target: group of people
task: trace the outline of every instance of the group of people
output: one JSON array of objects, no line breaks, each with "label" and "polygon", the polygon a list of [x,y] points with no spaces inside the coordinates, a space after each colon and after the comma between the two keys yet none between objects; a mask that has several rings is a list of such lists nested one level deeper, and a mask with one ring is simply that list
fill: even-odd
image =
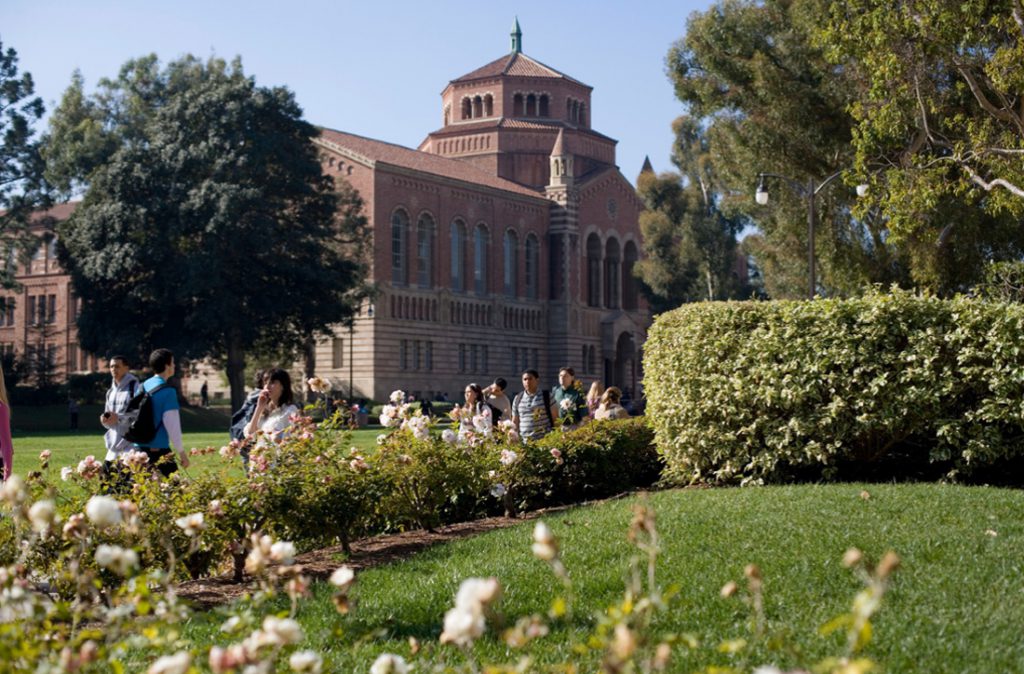
[{"label": "group of people", "polygon": [[521,438],[526,441],[540,438],[561,424],[563,428],[575,428],[592,418],[596,420],[626,418],[630,414],[621,404],[621,390],[613,386],[603,391],[601,384],[594,381],[588,394],[584,394],[582,383],[576,378],[573,368],[567,366],[559,369],[559,383],[551,391],[541,388],[538,371],[531,369],[525,370],[521,376],[523,390],[510,400],[506,394],[507,382],[504,378],[498,378],[490,385],[484,388],[475,383],[468,384],[464,391],[465,402],[456,415],[459,421],[459,436],[479,431],[480,419],[489,419],[492,425],[500,420],[510,419]]},{"label": "group of people", "polygon": [[[188,468],[189,459],[183,445],[177,391],[167,383],[175,371],[174,354],[166,349],[157,349],[150,355],[149,365],[154,375],[141,383],[130,371],[128,360],[121,355],[110,358],[108,364],[112,378],[100,422],[107,429],[104,438],[107,451],[104,462],[104,471],[114,488],[125,478],[120,461],[128,452],[142,451],[164,476],[169,476],[180,467]],[[298,412],[288,371],[281,369],[272,369],[256,373],[256,390],[250,394],[242,408],[233,416],[230,432],[232,439],[254,439],[254,443],[244,443],[242,450],[243,460],[248,464],[248,449],[253,444],[265,443],[282,435],[291,424],[291,417]],[[133,401],[143,390],[150,395],[155,433],[150,441],[133,441],[126,437],[135,418],[130,411]]]}]

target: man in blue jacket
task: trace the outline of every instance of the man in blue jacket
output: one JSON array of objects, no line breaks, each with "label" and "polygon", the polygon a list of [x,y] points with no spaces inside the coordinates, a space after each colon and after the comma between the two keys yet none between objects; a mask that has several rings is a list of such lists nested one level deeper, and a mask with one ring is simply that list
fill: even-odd
[{"label": "man in blue jacket", "polygon": [[149,363],[154,375],[143,383],[143,388],[148,392],[153,392],[152,397],[156,435],[149,443],[138,443],[138,448],[149,456],[150,465],[155,465],[164,476],[168,476],[177,470],[178,466],[172,454],[172,447],[176,451],[182,467],[187,468],[190,462],[183,446],[178,399],[175,387],[165,386],[175,372],[174,354],[169,350],[161,348],[151,352]]}]

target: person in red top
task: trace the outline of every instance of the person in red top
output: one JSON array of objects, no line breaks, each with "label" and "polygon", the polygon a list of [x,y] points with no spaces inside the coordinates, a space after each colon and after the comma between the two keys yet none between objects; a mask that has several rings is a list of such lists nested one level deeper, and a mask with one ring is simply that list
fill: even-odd
[{"label": "person in red top", "polygon": [[3,480],[7,480],[11,475],[13,464],[13,448],[10,429],[10,411],[8,397],[2,370],[0,368],[0,463],[2,463],[2,476]]}]

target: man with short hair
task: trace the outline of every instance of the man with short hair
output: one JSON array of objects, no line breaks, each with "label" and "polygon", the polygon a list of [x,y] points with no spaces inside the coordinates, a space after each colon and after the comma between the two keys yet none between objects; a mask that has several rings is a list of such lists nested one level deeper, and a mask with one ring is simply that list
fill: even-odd
[{"label": "man with short hair", "polygon": [[143,383],[143,388],[151,394],[156,434],[152,440],[146,443],[137,443],[137,447],[148,455],[150,465],[155,465],[166,478],[178,469],[172,454],[172,447],[176,452],[183,468],[189,467],[189,460],[183,446],[178,399],[176,390],[167,383],[175,372],[174,352],[160,347],[151,353],[149,363],[154,375]]},{"label": "man with short hair", "polygon": [[559,418],[563,421],[563,425],[570,428],[578,426],[587,416],[588,410],[586,399],[581,382],[575,378],[574,369],[566,365],[559,370],[559,385],[553,389],[552,394],[559,413]]},{"label": "man with short hair", "polygon": [[507,388],[507,381],[503,378],[497,377],[491,385],[483,389],[487,403],[500,412],[496,420],[503,420],[512,419],[513,415],[512,410],[512,404],[505,392]]},{"label": "man with short hair", "polygon": [[128,404],[138,391],[139,381],[130,371],[127,359],[119,354],[108,359],[108,367],[112,377],[112,383],[106,394],[104,409],[99,421],[107,430],[104,436],[104,440],[107,451],[104,462],[104,472],[112,490],[118,490],[123,484],[124,473],[121,466],[117,465],[122,455],[133,449],[133,444],[123,437],[130,420],[121,416],[127,408]]},{"label": "man with short hair", "polygon": [[552,404],[549,392],[539,387],[539,375],[536,370],[529,369],[522,373],[522,379],[524,390],[516,396],[512,404],[513,422],[518,429],[520,436],[524,442],[538,439],[544,436],[554,428],[554,420],[558,414],[557,408]]}]

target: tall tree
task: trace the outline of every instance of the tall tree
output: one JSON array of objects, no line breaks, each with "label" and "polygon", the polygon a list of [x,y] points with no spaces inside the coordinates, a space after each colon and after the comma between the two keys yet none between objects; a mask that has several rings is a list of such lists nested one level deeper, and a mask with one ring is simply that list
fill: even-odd
[{"label": "tall tree", "polygon": [[213,357],[226,367],[234,405],[240,405],[245,391],[244,373],[246,354],[267,344],[296,349],[309,337],[351,317],[364,292],[365,270],[361,255],[366,228],[357,195],[346,188],[341,199],[331,178],[324,175],[312,140],[318,131],[300,118],[302,112],[287,89],[258,87],[236,60],[181,58],[161,70],[155,56],[127,62],[116,80],[103,80],[94,96],[83,95],[81,78],[75,78],[55,114],[46,147],[52,177],[65,189],[86,185],[84,201],[60,227],[61,258],[83,303],[78,325],[83,347],[98,352],[113,350],[143,354],[154,346],[168,346],[187,358]]},{"label": "tall tree", "polygon": [[[44,115],[44,106],[41,98],[34,96],[34,84],[31,75],[26,72],[19,74],[17,52],[12,48],[5,49],[0,41],[0,248],[9,251],[16,248],[29,253],[40,244],[29,234],[29,223],[32,212],[49,205],[44,175],[44,165],[40,152],[40,143],[35,137],[34,124]],[[15,286],[16,257],[4,255],[6,263],[0,266],[0,286],[8,288]]]},{"label": "tall tree", "polygon": [[[689,115],[706,130],[709,149],[722,190],[721,209],[732,217],[750,217],[763,233],[748,245],[762,269],[768,293],[775,297],[805,296],[807,272],[806,201],[779,182],[767,183],[773,199],[767,207],[757,207],[752,199],[759,172],[781,173],[802,184],[822,179],[853,165],[853,151],[850,145],[852,120],[847,110],[853,90],[814,43],[818,24],[828,12],[826,0],[719,0],[707,12],[691,14],[685,36],[670,49],[667,65],[677,96],[687,107]],[[855,293],[867,283],[904,281],[898,252],[887,243],[884,218],[873,217],[851,218],[850,207],[853,197],[852,185],[834,184],[820,194],[817,257],[821,284],[827,293]]]},{"label": "tall tree", "polygon": [[1019,223],[1024,210],[1024,7],[1019,0],[971,0],[955,3],[932,0],[893,3],[880,0],[853,0],[833,5],[820,37],[837,69],[857,85],[857,100],[850,108],[854,123],[853,135],[858,171],[874,176],[871,205],[885,210],[894,244],[906,246],[922,241],[933,250],[945,251],[945,258],[934,262],[931,274],[949,273],[950,289],[961,289],[982,276],[986,260],[1020,258],[1024,251],[1024,230]]},{"label": "tall tree", "polygon": [[718,207],[719,194],[704,132],[691,118],[681,117],[673,124],[677,136],[672,161],[680,171],[656,175],[651,171],[643,171],[638,180],[638,191],[647,208],[639,217],[644,241],[645,257],[638,265],[638,273],[654,310],[663,311],[691,301],[727,299],[745,295],[749,290],[735,274],[737,249],[736,236],[742,227],[741,220],[725,216]]}]

